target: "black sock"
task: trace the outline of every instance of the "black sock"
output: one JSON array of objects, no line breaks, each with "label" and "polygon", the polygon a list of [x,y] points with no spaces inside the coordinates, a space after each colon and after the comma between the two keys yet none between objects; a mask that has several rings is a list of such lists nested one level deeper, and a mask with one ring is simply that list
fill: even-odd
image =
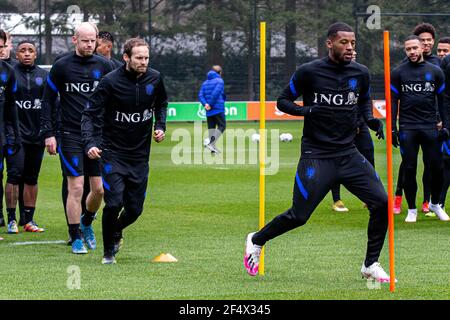
[{"label": "black sock", "polygon": [[120,215],[118,219],[118,221],[116,231],[121,231],[136,221],[140,214],[130,214],[127,211],[123,210]]},{"label": "black sock", "polygon": [[88,226],[91,225],[95,217],[96,213],[91,212],[86,209],[85,209],[81,218],[81,221],[84,226]]},{"label": "black sock", "polygon": [[14,220],[15,222],[16,220],[16,208],[7,208],[8,222],[9,223]]},{"label": "black sock", "polygon": [[81,239],[81,232],[80,234],[79,224],[69,224],[69,233],[72,240],[73,241],[77,239]]},{"label": "black sock", "polygon": [[34,214],[35,210],[35,207],[29,207],[25,206],[24,208],[24,212],[25,224],[30,222],[33,221]]}]

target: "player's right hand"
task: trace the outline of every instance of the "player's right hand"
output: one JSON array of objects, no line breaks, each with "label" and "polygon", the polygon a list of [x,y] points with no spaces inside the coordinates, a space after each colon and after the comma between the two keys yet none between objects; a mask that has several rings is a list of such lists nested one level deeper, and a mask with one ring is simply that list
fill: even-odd
[{"label": "player's right hand", "polygon": [[399,137],[398,132],[397,130],[393,130],[392,133],[392,144],[395,148],[399,147],[400,143],[399,145]]},{"label": "player's right hand", "polygon": [[47,152],[51,155],[56,155],[57,143],[55,137],[50,137],[45,139],[45,146],[47,150]]},{"label": "player's right hand", "polygon": [[95,160],[101,158],[101,156],[102,150],[96,147],[91,147],[87,153],[88,157],[91,159]]},{"label": "player's right hand", "polygon": [[211,106],[209,104],[205,104],[205,108],[207,111],[211,110]]}]

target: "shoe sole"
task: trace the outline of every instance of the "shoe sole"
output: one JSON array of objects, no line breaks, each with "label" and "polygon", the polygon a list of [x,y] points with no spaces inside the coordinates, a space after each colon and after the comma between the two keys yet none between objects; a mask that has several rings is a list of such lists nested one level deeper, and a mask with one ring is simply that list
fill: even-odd
[{"label": "shoe sole", "polygon": [[[390,283],[390,278],[388,278],[376,279],[369,275],[362,273],[361,272],[362,279],[369,280],[373,280],[379,283]],[[395,283],[399,282],[397,281],[399,280],[395,279]]]},{"label": "shoe sole", "polygon": [[102,260],[102,264],[105,265],[116,264],[116,260],[110,261],[106,261]]}]

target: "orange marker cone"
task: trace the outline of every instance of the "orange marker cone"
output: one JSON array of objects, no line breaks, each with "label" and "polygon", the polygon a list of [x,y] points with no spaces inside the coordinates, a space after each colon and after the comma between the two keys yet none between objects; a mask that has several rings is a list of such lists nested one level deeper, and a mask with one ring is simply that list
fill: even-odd
[{"label": "orange marker cone", "polygon": [[151,261],[153,262],[177,262],[178,260],[173,256],[169,253],[162,253],[156,257]]}]

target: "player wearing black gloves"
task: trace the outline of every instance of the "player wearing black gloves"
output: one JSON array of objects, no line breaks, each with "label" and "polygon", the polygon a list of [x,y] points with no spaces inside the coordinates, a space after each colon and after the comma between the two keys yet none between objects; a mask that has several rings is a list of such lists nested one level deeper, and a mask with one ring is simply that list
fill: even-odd
[{"label": "player wearing black gloves", "polygon": [[[334,184],[341,183],[351,192],[367,204],[370,212],[366,258],[361,268],[362,276],[381,282],[389,282],[389,277],[377,261],[383,246],[388,224],[387,207],[387,195],[377,173],[369,162],[357,150],[354,144],[359,111],[371,129],[376,131],[379,138],[383,138],[382,121],[373,118],[370,91],[370,78],[368,70],[364,65],[351,61],[355,47],[355,35],[351,27],[343,23],[337,23],[330,26],[328,32],[327,45],[329,52],[328,57],[302,65],[294,74],[290,82],[278,99],[278,108],[287,114],[305,116],[300,159],[294,181],[293,202],[292,207],[274,219],[258,232],[248,234],[244,260],[244,265],[250,275],[257,275],[259,267],[259,258],[262,247],[266,242],[306,223],[315,209]],[[305,107],[300,107],[293,102],[302,94]]]}]

